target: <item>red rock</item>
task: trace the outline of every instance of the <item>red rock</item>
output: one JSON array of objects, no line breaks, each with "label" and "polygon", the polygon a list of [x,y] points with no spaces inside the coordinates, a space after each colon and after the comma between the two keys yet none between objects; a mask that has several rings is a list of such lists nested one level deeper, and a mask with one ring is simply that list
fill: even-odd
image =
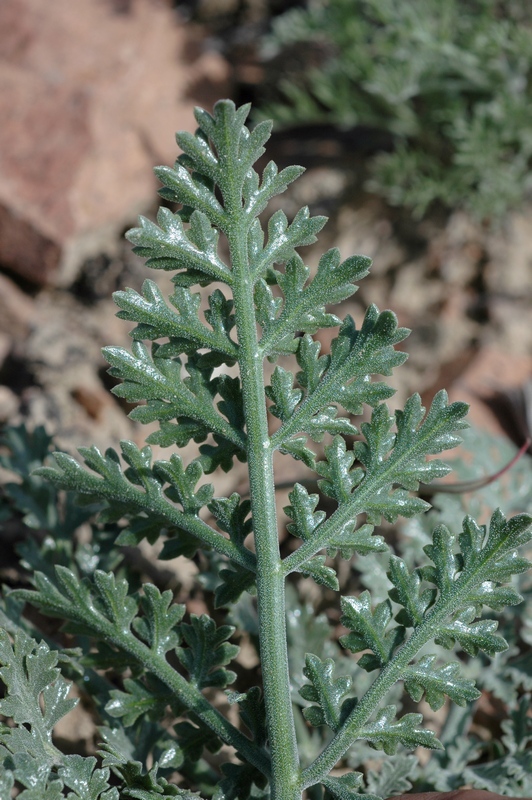
[{"label": "red rock", "polygon": [[[193,106],[199,103],[208,107],[227,90],[227,63],[215,53],[200,54],[191,62],[186,48],[189,31],[167,3],[154,0],[133,0],[124,3],[96,0],[88,4],[62,0],[43,5],[42,0],[2,0],[0,7],[0,201],[0,263],[35,283],[69,285],[80,263],[89,256],[110,249],[118,231],[154,202],[156,182],[150,169],[157,163],[173,163],[177,152],[173,134],[176,129],[194,129]],[[202,98],[190,98],[192,83],[203,92]]]}]

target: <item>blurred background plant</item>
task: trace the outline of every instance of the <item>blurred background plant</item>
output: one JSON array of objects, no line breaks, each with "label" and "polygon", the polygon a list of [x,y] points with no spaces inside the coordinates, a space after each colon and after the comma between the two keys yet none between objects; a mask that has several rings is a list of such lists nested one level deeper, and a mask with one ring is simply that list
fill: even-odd
[{"label": "blurred background plant", "polygon": [[509,0],[407,0],[398,4],[389,0],[310,0],[301,8],[293,8],[273,21],[272,30],[263,40],[262,54],[266,64],[266,83],[261,113],[282,125],[329,123],[344,131],[361,128],[370,148],[373,138],[391,152],[376,152],[369,166],[368,188],[384,196],[393,205],[409,207],[419,218],[435,203],[449,209],[464,208],[480,219],[497,219],[513,208],[519,207],[532,190],[532,12],[529,5]]}]

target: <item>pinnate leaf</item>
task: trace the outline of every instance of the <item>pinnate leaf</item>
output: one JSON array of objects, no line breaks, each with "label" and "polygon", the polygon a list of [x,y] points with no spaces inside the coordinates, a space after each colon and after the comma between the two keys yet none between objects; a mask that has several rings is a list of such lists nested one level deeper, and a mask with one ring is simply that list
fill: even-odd
[{"label": "pinnate leaf", "polygon": [[0,714],[15,721],[15,728],[4,726],[0,730],[0,742],[9,752],[34,758],[46,776],[51,765],[60,761],[61,755],[52,742],[52,732],[55,724],[75,706],[77,701],[67,697],[71,686],[61,677],[57,664],[59,654],[50,650],[44,642],[38,644],[23,632],[17,632],[12,645],[6,631],[0,629],[0,678],[6,688],[6,695],[0,702]]},{"label": "pinnate leaf", "polygon": [[398,720],[395,720],[396,714],[396,706],[390,705],[378,712],[375,721],[366,726],[359,734],[360,738],[366,739],[375,748],[384,750],[386,754],[390,755],[394,754],[399,744],[412,749],[416,747],[421,746],[431,749],[443,749],[443,746],[432,731],[423,729],[419,727],[422,721],[422,714],[408,713]]},{"label": "pinnate leaf", "polygon": [[195,486],[203,474],[202,465],[199,460],[192,460],[185,469],[180,455],[173,454],[169,461],[157,461],[155,465],[156,474],[164,479],[170,486],[164,491],[168,497],[175,502],[180,503],[185,513],[195,515],[202,507],[210,502],[214,491],[212,485],[208,484],[202,486],[196,491]]},{"label": "pinnate leaf", "polygon": [[477,612],[472,608],[463,611],[451,622],[440,628],[435,639],[436,643],[448,648],[452,647],[456,641],[467,654],[474,656],[481,650],[492,656],[507,649],[508,645],[503,637],[494,633],[498,627],[498,622],[491,620],[474,621]]},{"label": "pinnate leaf", "polygon": [[240,693],[236,692],[228,693],[228,700],[231,704],[238,703],[240,711],[240,715],[243,721],[252,735],[254,740],[259,746],[263,746],[267,740],[267,729],[265,705],[261,690],[259,686],[254,686],[245,693]]},{"label": "pinnate leaf", "polygon": [[303,673],[310,683],[303,686],[300,690],[301,695],[305,700],[317,704],[304,709],[303,713],[306,719],[314,726],[326,725],[336,732],[344,719],[354,706],[357,698],[343,699],[351,692],[351,677],[345,676],[333,680],[334,663],[332,659],[321,660],[318,656],[306,653]]},{"label": "pinnate leaf", "polygon": [[340,324],[338,317],[325,311],[325,305],[338,303],[352,295],[357,289],[353,282],[367,274],[371,259],[361,256],[354,256],[341,263],[339,250],[335,248],[327,252],[321,257],[316,275],[310,283],[305,287],[309,274],[309,270],[297,254],[288,261],[284,272],[274,272],[275,278],[285,297],[284,307],[281,315],[270,318],[272,322],[265,330],[265,340],[264,344],[266,351],[275,343],[299,331],[314,333],[321,328],[329,327]]},{"label": "pinnate leaf", "polygon": [[78,755],[72,754],[64,757],[62,766],[58,769],[58,774],[65,786],[72,791],[67,796],[68,800],[118,800],[119,795],[117,787],[111,788],[109,784],[110,770],[106,768],[100,769],[96,768],[96,758],[92,757],[84,758]]},{"label": "pinnate leaf", "polygon": [[284,443],[278,448],[281,453],[290,455],[296,460],[302,461],[305,465],[311,469],[316,469],[315,454],[311,449],[306,446],[307,436],[297,436],[282,442]]},{"label": "pinnate leaf", "polygon": [[323,493],[333,498],[339,503],[348,501],[354,487],[358,485],[364,476],[363,470],[359,469],[351,470],[355,456],[354,452],[347,450],[345,440],[340,436],[336,436],[331,444],[325,447],[326,460],[317,462],[316,469],[319,475],[323,476],[323,480],[318,481],[318,485]]},{"label": "pinnate leaf", "polygon": [[[134,339],[158,339],[166,336],[171,339],[182,338],[189,340],[196,348],[207,347],[227,355],[229,359],[236,358],[237,350],[229,335],[234,322],[230,315],[231,303],[227,309],[223,295],[218,289],[210,297],[211,310],[204,315],[215,331],[210,330],[199,321],[198,314],[200,303],[200,294],[192,294],[186,289],[177,287],[169,299],[173,309],[168,306],[160,289],[154,281],[145,280],[142,295],[131,289],[114,293],[114,300],[121,310],[117,315],[122,319],[137,322],[138,326],[131,334]],[[163,353],[159,350],[160,358]]]},{"label": "pinnate leaf", "polygon": [[356,529],[356,522],[349,521],[340,530],[329,542],[327,549],[327,554],[333,558],[338,552],[342,558],[349,559],[355,553],[362,555],[366,555],[370,553],[381,552],[387,551],[388,547],[383,537],[379,535],[374,535],[374,526],[370,524],[365,524]]},{"label": "pinnate leaf", "polygon": [[227,267],[220,259],[217,251],[214,231],[210,226],[210,221],[221,221],[223,212],[216,198],[203,186],[195,182],[183,167],[178,166],[176,170],[166,167],[160,167],[156,172],[157,176],[170,192],[163,191],[179,201],[178,194],[186,201],[190,201],[194,195],[201,199],[197,209],[192,216],[196,222],[196,228],[209,229],[213,232],[209,239],[204,235],[204,242],[208,242],[208,248],[202,250],[195,243],[190,231],[185,230],[180,216],[163,207],[159,209],[156,224],[141,216],[139,220],[140,226],[129,231],[126,236],[134,246],[134,252],[145,258],[147,266],[157,269],[170,270],[192,270],[200,280],[219,280],[230,284],[231,274]]},{"label": "pinnate leaf", "polygon": [[327,221],[326,217],[320,216],[311,217],[308,207],[303,207],[297,213],[290,224],[283,211],[274,212],[268,223],[268,238],[266,246],[254,257],[253,268],[256,277],[263,277],[272,264],[286,262],[293,257],[295,248],[312,244],[316,241],[316,235],[323,227]]},{"label": "pinnate leaf", "polygon": [[391,797],[398,794],[407,792],[412,788],[412,784],[409,778],[415,778],[417,769],[417,758],[412,755],[406,755],[402,753],[387,758],[381,765],[378,771],[369,770],[367,778],[368,788],[380,797]]},{"label": "pinnate leaf", "polygon": [[463,679],[460,675],[460,665],[456,662],[451,662],[439,667],[435,665],[436,655],[427,655],[414,665],[408,668],[405,677],[405,689],[416,702],[420,701],[425,693],[427,702],[433,710],[438,710],[444,704],[446,695],[459,706],[465,706],[467,702],[471,702],[479,698],[481,694],[475,686],[474,681]]},{"label": "pinnate leaf", "polygon": [[134,618],[133,627],[136,633],[143,639],[153,652],[162,655],[176,647],[180,640],[179,633],[176,627],[181,621],[186,609],[184,605],[173,603],[172,591],[167,590],[161,594],[158,588],[151,584],[145,583],[143,587],[143,594],[140,601],[144,616]]},{"label": "pinnate leaf", "polygon": [[321,345],[320,341],[314,341],[310,335],[306,334],[300,339],[297,351],[297,362],[302,370],[296,374],[296,378],[300,385],[305,389],[307,394],[311,394],[318,386],[324,373],[329,365],[330,360],[330,356],[326,355],[320,355]]},{"label": "pinnate leaf", "polygon": [[200,689],[210,686],[224,688],[235,680],[236,676],[234,672],[224,669],[226,665],[235,658],[239,651],[238,647],[227,642],[235,630],[232,626],[226,625],[217,628],[213,620],[204,614],[200,616],[192,615],[190,624],[182,624],[180,630],[187,647],[179,647],[175,649],[179,659],[188,672],[190,681],[195,686]]},{"label": "pinnate leaf", "polygon": [[395,650],[403,641],[405,630],[402,626],[394,626],[388,629],[393,617],[391,602],[387,600],[377,605],[373,612],[371,608],[371,597],[368,591],[364,591],[359,597],[342,597],[341,602],[342,612],[341,623],[353,632],[340,638],[341,645],[355,653],[368,649],[372,651],[373,655],[364,654],[358,662],[360,666],[368,671],[385,666],[391,659]]},{"label": "pinnate leaf", "polygon": [[322,782],[325,787],[332,796],[338,800],[381,800],[375,795],[357,791],[363,788],[363,777],[362,773],[356,772],[351,772],[338,777],[327,777]]},{"label": "pinnate leaf", "polygon": [[179,744],[187,760],[196,761],[200,760],[203,754],[205,749],[212,753],[217,753],[222,744],[216,735],[204,724],[199,720],[195,720],[195,725],[188,721],[179,722],[173,727],[177,735]]},{"label": "pinnate leaf", "polygon": [[298,570],[304,575],[312,577],[317,584],[324,586],[334,591],[338,591],[339,587],[338,579],[335,570],[331,567],[325,565],[326,556],[316,556],[304,563]]},{"label": "pinnate leaf", "polygon": [[284,421],[291,417],[297,405],[301,400],[303,392],[299,389],[293,389],[293,385],[294,377],[292,373],[277,366],[272,374],[271,385],[266,387],[265,391],[268,398],[274,402],[269,411],[274,415]]},{"label": "pinnate leaf", "polygon": [[138,719],[146,716],[150,719],[159,720],[163,718],[166,709],[172,702],[173,698],[166,688],[151,679],[148,685],[138,680],[126,678],[123,683],[125,691],[114,689],[110,691],[110,699],[105,708],[106,712],[112,717],[121,718],[124,726],[134,725]]},{"label": "pinnate leaf", "polygon": [[215,518],[218,525],[222,530],[230,534],[231,539],[237,544],[242,545],[245,539],[252,530],[252,520],[250,516],[251,506],[249,499],[244,499],[242,502],[239,493],[234,492],[229,498],[215,498],[208,504],[208,508]]},{"label": "pinnate leaf", "polygon": [[219,575],[221,579],[221,583],[215,588],[215,607],[219,608],[232,605],[239,599],[243,592],[255,593],[255,574],[238,564],[232,564],[231,566],[220,570]]},{"label": "pinnate leaf", "polygon": [[428,609],[434,601],[436,593],[433,589],[420,590],[422,579],[420,573],[416,570],[410,573],[407,566],[403,560],[392,554],[390,558],[389,577],[395,588],[390,591],[390,598],[395,602],[401,605],[402,609],[396,617],[397,621],[408,627],[414,627],[421,623]]},{"label": "pinnate leaf", "polygon": [[266,785],[266,778],[256,768],[248,764],[226,763],[222,765],[222,772],[224,776],[218,784],[215,792],[213,796],[213,800],[247,800],[254,792],[254,784],[260,789],[264,789]]},{"label": "pinnate leaf", "polygon": [[317,527],[322,523],[326,516],[325,512],[321,511],[314,511],[320,497],[316,494],[309,494],[307,490],[301,484],[296,483],[293,489],[289,494],[291,505],[284,508],[284,511],[293,521],[287,525],[287,529],[292,535],[297,536],[305,541],[311,538]]}]

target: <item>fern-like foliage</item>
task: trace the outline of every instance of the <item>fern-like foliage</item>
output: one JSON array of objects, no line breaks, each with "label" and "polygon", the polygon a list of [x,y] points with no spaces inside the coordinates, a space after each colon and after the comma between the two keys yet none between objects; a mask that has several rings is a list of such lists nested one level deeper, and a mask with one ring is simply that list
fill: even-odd
[{"label": "fern-like foliage", "polygon": [[[357,141],[357,125],[364,131],[363,137],[383,150],[365,160],[370,169],[369,187],[396,205],[405,205],[421,216],[431,205],[442,204],[451,210],[462,206],[480,218],[501,216],[510,209],[518,208],[531,189],[531,162],[530,130],[532,16],[528,5],[508,0],[486,0],[466,5],[455,0],[407,0],[397,5],[386,0],[314,0],[290,9],[274,20],[271,33],[263,39],[266,77],[261,93],[262,113],[285,125],[337,125],[343,132],[352,129],[352,137],[346,137],[350,147]],[[514,120],[509,131],[507,120]]]},{"label": "fern-like foliage", "polygon": [[[449,468],[435,456],[459,443],[467,407],[440,392],[426,411],[415,394],[393,415],[385,403],[394,393],[384,380],[407,356],[395,348],[408,334],[392,313],[370,306],[362,320],[337,316],[329,308],[348,299],[371,264],[363,255],[342,260],[337,249],[323,255],[313,275],[295,249],[312,243],[325,221],[303,209],[291,220],[278,210],[261,226],[267,203],[302,172],[298,166],[279,171],[270,161],[260,175],[253,166],[262,155],[271,125],[245,126],[248,109],[222,100],[211,114],[197,109],[197,134],[177,134],[182,153],[173,168],[157,168],[165,199],[180,204],[180,211],[161,210],[156,223],[144,219],[128,236],[151,268],[174,271],[175,290],[168,300],[150,280],[139,294],[128,288],[116,296],[122,318],[135,322],[132,350],[105,348],[112,374],[122,380],[114,392],[137,405],[131,415],[140,422],[160,424],[143,448],[125,440],[120,452],[82,448],[83,465],[66,453],[55,453],[55,464],[38,469],[38,479],[99,501],[117,546],[166,537],[162,557],[203,555],[208,567],[202,578],[219,609],[233,606],[233,620],[252,614],[248,592],[257,595],[256,637],[261,661],[262,688],[254,680],[239,689],[235,632],[220,612],[189,616],[172,594],[149,584],[131,586],[130,576],[103,569],[82,570],[74,563],[34,562],[33,588],[20,588],[7,599],[5,616],[25,601],[59,620],[83,648],[78,667],[94,682],[103,678],[93,670],[114,670],[114,683],[99,685],[103,762],[62,757],[50,740],[53,723],[69,704],[55,665],[56,654],[16,632],[14,649],[4,633],[1,676],[10,694],[0,710],[20,727],[3,729],[7,786],[16,781],[28,791],[26,757],[36,762],[43,797],[59,796],[67,786],[71,797],[148,799],[184,793],[168,780],[178,768],[193,788],[204,787],[219,800],[246,800],[270,792],[276,800],[296,800],[309,786],[343,800],[369,798],[360,769],[337,778],[329,773],[359,741],[392,757],[398,747],[442,748],[419,714],[398,712],[396,686],[438,709],[447,697],[462,706],[479,695],[457,663],[426,652],[427,644],[492,655],[507,647],[493,620],[482,619],[482,608],[499,609],[522,599],[507,582],[529,566],[516,550],[530,540],[531,517],[493,514],[488,531],[467,517],[460,533],[439,525],[425,549],[425,564],[414,567],[392,553],[374,525],[422,513],[430,506],[415,494],[419,485],[445,475]],[[338,672],[324,642],[324,628],[299,609],[286,621],[286,578],[298,572],[335,591],[339,586],[335,557],[369,556],[383,557],[392,584],[388,596],[374,603],[369,592],[341,599],[344,652]],[[310,493],[302,481],[294,484],[285,510],[294,547],[280,552],[273,465],[276,451],[316,473],[317,493]],[[248,464],[249,496],[216,497],[205,477],[216,469],[231,470],[236,458]],[[316,728],[327,732],[320,751],[300,764],[300,750]],[[314,335],[323,326],[339,326],[329,353],[322,354]],[[237,755],[217,770],[202,758],[226,745]],[[389,781],[371,778],[368,786],[402,785],[404,774],[394,768]],[[167,459],[153,460],[150,443],[174,448]],[[176,451],[194,440],[198,455],[187,463]],[[106,784],[110,768],[122,783],[118,794]],[[192,288],[212,286],[206,305]],[[226,715],[220,703],[220,689],[235,708]],[[297,685],[303,717],[291,709]],[[295,640],[300,637],[289,662],[286,642]],[[275,362],[265,387],[263,366]]]}]

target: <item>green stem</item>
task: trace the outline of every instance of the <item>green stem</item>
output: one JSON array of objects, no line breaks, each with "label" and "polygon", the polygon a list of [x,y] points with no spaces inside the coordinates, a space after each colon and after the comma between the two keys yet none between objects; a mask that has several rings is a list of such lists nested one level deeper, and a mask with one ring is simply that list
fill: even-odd
[{"label": "green stem", "polygon": [[[252,572],[256,570],[256,559],[253,553],[245,547],[240,547],[217,531],[198,516],[181,511],[163,496],[162,492],[151,490],[146,483],[144,491],[134,486],[124,477],[119,491],[104,477],[98,477],[87,472],[83,476],[84,483],[80,486],[77,477],[82,468],[73,458],[63,453],[55,453],[54,456],[58,465],[63,471],[60,477],[62,487],[72,489],[81,493],[90,494],[127,504],[133,509],[152,512],[161,516],[177,527],[182,529],[213,549]],[[40,474],[53,482],[58,478],[58,472],[51,468],[45,467],[40,469]],[[75,465],[75,472],[71,469]]]},{"label": "green stem", "polygon": [[[434,634],[433,623],[428,624],[428,619],[414,633],[392,661],[384,668],[335,736],[323,751],[307,769],[302,774],[303,788],[307,788],[322,781],[331,771],[349,748],[361,735],[363,726],[379,706],[381,701],[395,683],[400,680],[405,669],[424,644],[432,638]],[[445,614],[449,613],[446,608]]]},{"label": "green stem", "polygon": [[140,508],[148,509],[160,514],[166,519],[196,537],[219,553],[224,555],[235,563],[239,564],[252,572],[256,570],[256,560],[253,553],[244,547],[239,547],[219,533],[197,516],[181,512],[161,497],[148,497]]},{"label": "green stem", "polygon": [[[37,592],[33,590],[19,590],[17,596],[38,607],[45,608],[48,612],[65,619],[89,625],[102,641],[111,642],[124,652],[130,655],[150,673],[158,677],[161,681],[186,708],[214,732],[224,743],[235,748],[249,762],[267,776],[271,773],[267,754],[241,732],[215,708],[210,703],[203,694],[173,668],[168,662],[165,655],[157,653],[137,638],[130,629],[118,631],[115,625],[93,607],[83,609],[80,603],[76,603],[74,595],[61,599],[73,601],[68,608],[61,604],[52,607],[49,602],[45,606],[36,601]],[[88,621],[86,614],[87,610],[91,616]]]},{"label": "green stem", "polygon": [[193,686],[170,665],[164,656],[153,654],[148,647],[138,640],[130,633],[119,636],[110,631],[106,637],[117,644],[123,651],[128,652],[145,665],[147,670],[157,676],[187,708],[189,712],[193,713],[225,743],[233,747],[247,760],[257,768],[265,775],[269,775],[269,764],[267,755],[234,726]]},{"label": "green stem", "polygon": [[279,549],[273,467],[273,449],[270,444],[264,389],[263,365],[258,343],[253,293],[253,285],[248,261],[245,228],[239,209],[235,208],[234,225],[228,236],[231,252],[234,279],[233,290],[239,346],[239,359],[248,441],[247,450],[249,471],[250,493],[257,563],[257,594],[261,663],[271,757],[271,791],[273,800],[299,800],[301,795],[299,759],[291,700],[286,634],[284,575]]}]

